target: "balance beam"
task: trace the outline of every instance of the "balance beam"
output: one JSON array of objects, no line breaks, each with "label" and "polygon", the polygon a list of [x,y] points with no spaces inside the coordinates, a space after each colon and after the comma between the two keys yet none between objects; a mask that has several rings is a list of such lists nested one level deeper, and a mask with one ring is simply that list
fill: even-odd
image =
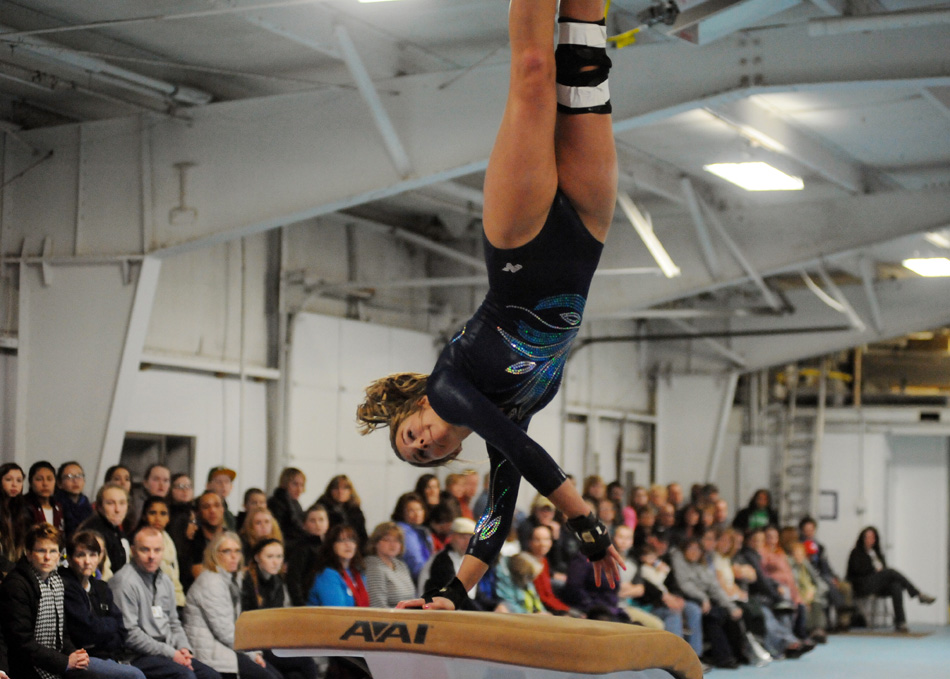
[{"label": "balance beam", "polygon": [[537,615],[330,607],[297,607],[243,612],[236,624],[235,651],[269,649],[282,656],[363,656],[376,679],[405,679],[409,677],[522,677],[534,679],[557,679],[569,677],[608,677],[612,679],[702,679],[702,666],[690,646],[677,635],[633,625]]}]

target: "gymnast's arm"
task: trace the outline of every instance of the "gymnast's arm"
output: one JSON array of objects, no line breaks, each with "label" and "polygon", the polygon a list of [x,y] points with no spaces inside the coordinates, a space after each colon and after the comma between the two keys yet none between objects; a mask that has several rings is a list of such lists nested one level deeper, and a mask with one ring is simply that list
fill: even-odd
[{"label": "gymnast's arm", "polygon": [[[505,457],[514,469],[570,519],[589,516],[590,508],[551,456],[517,424],[511,420],[467,379],[451,368],[443,368],[433,373],[427,386],[429,401],[437,414],[448,422],[470,428]],[[611,545],[606,556],[593,564],[598,585],[603,572],[611,586],[619,580],[619,568],[625,568],[621,557]],[[514,513],[514,501],[505,510]],[[493,474],[498,470],[496,464]]]}]

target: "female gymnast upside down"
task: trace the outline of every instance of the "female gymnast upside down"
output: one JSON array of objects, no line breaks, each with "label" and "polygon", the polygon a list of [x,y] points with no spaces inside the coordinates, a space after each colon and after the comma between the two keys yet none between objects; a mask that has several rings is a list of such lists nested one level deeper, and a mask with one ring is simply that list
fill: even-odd
[{"label": "female gymnast upside down", "polygon": [[582,552],[593,562],[598,583],[603,575],[612,586],[617,582],[622,561],[605,530],[555,461],[526,432],[531,417],[551,401],[559,388],[564,363],[579,328],[588,291],[612,218],[616,198],[617,172],[607,78],[611,60],[607,57],[604,0],[560,0],[557,51],[551,49],[558,0],[512,0],[508,11],[512,59],[508,100],[487,168],[484,189],[484,245],[490,289],[480,308],[443,350],[430,376],[402,372],[371,383],[357,414],[362,434],[387,425],[396,455],[415,466],[436,466],[457,457],[463,440],[474,431],[487,441],[491,466],[490,499],[454,581],[419,598],[399,603],[401,607],[461,608],[467,592],[484,575],[508,535],[522,475],[568,517],[568,525],[579,536]]}]

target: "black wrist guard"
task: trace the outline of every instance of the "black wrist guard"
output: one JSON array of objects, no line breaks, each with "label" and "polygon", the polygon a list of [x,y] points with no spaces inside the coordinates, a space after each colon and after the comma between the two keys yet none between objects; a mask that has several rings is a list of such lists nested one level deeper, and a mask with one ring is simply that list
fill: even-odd
[{"label": "black wrist guard", "polygon": [[579,551],[592,562],[601,560],[607,555],[607,551],[612,543],[607,527],[591,513],[586,516],[576,517],[567,521],[567,525],[574,533],[580,543]]},{"label": "black wrist guard", "polygon": [[423,598],[426,603],[432,603],[433,597],[443,597],[450,600],[455,607],[455,610],[463,610],[468,596],[467,591],[459,579],[455,576],[450,583],[439,589],[430,589],[423,594]]}]

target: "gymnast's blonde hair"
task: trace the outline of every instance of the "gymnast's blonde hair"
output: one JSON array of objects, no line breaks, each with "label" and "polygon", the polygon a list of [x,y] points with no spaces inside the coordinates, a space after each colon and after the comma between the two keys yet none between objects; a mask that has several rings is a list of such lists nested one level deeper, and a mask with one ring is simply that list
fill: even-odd
[{"label": "gymnast's blonde hair", "polygon": [[[396,434],[403,421],[421,407],[420,401],[426,394],[428,375],[419,373],[406,372],[392,374],[371,383],[365,390],[365,399],[357,408],[358,431],[363,435],[369,434],[379,428],[390,427],[390,442],[393,449],[400,458],[396,444]],[[426,464],[410,463],[416,466],[437,466],[437,464]]]}]

